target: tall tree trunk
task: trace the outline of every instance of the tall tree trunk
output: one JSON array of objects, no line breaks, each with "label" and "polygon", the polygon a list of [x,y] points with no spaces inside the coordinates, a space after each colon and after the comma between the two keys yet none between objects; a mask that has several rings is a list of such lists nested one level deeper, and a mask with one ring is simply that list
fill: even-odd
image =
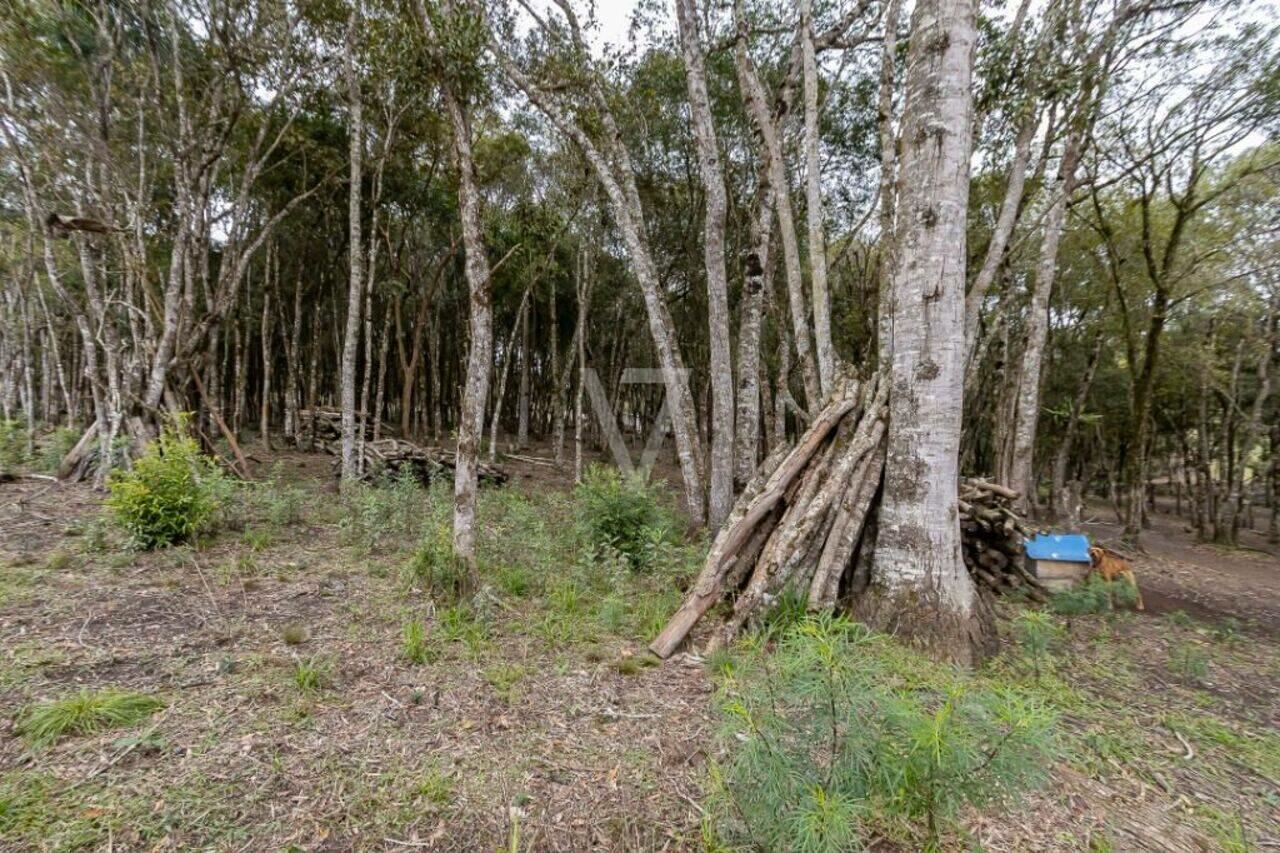
[{"label": "tall tree trunk", "polygon": [[711,435],[708,522],[712,530],[718,529],[732,509],[734,490],[734,392],[730,347],[731,343],[724,241],[727,212],[727,196],[706,81],[704,49],[698,30],[698,13],[695,0],[675,0],[694,132],[705,196],[704,237],[704,262],[707,281],[710,365]]},{"label": "tall tree trunk", "polygon": [[529,346],[530,311],[527,302],[521,312],[520,331],[520,376],[517,406],[517,448],[523,450],[528,446],[530,421],[531,371],[531,362]]},{"label": "tall tree trunk", "polygon": [[816,356],[821,394],[825,398],[832,388],[835,360],[831,329],[830,299],[827,276],[826,245],[821,180],[817,63],[814,40],[812,0],[800,0],[800,18],[803,76],[806,179],[806,206],[811,290]]},{"label": "tall tree trunk", "polygon": [[811,344],[806,303],[804,296],[800,255],[784,155],[778,128],[769,107],[770,100],[748,51],[745,19],[738,9],[738,34],[735,50],[737,74],[749,115],[758,138],[761,159],[764,163],[764,175],[771,185],[779,228],[794,342],[800,362],[806,397],[806,407],[815,411],[821,405],[822,397],[816,362]]},{"label": "tall tree trunk", "polygon": [[286,348],[286,390],[285,433],[286,439],[294,443],[295,447],[300,447],[299,417],[298,412],[300,405],[300,366],[299,361],[302,326],[302,275],[300,270],[295,281],[292,326]]},{"label": "tall tree trunk", "polygon": [[342,349],[341,376],[341,417],[342,435],[341,476],[345,481],[358,476],[356,450],[356,371],[363,297],[363,243],[361,233],[363,119],[359,77],[355,65],[355,40],[360,14],[359,2],[349,19],[345,44],[344,59],[349,107],[349,233],[348,240],[349,274],[347,314]]},{"label": "tall tree trunk", "polygon": [[[491,48],[507,75],[549,119],[559,132],[571,139],[584,154],[606,195],[617,227],[621,233],[643,296],[651,335],[667,393],[667,399],[684,486],[686,506],[692,523],[700,527],[706,520],[702,451],[691,391],[672,320],[662,292],[659,273],[650,249],[645,219],[631,158],[603,95],[596,93],[599,120],[602,126],[601,147],[544,91],[522,73],[497,44],[491,42]],[[585,57],[587,50],[579,38],[577,48]],[[571,15],[571,6],[564,4],[561,10]],[[577,33],[576,18],[572,28]]]},{"label": "tall tree trunk", "polygon": [[884,41],[882,47],[877,112],[881,173],[879,183],[879,211],[877,329],[878,358],[881,365],[887,364],[891,356],[892,329],[890,322],[892,311],[890,302],[895,268],[895,245],[897,149],[897,137],[893,123],[893,96],[896,75],[897,31],[901,9],[901,0],[890,0],[885,15]]},{"label": "tall tree trunk", "polygon": [[[478,456],[483,427],[493,353],[490,295],[490,268],[482,235],[479,190],[477,185],[469,116],[463,95],[454,90],[452,81],[445,80],[441,92],[450,124],[459,183],[458,198],[465,261],[464,268],[470,299],[470,341],[455,455],[454,492],[453,551],[468,566],[468,585],[472,590],[478,587],[475,544],[475,523]],[[418,1],[419,20],[432,42],[438,58],[442,49],[434,24],[423,3]],[[450,16],[458,14],[451,3],[446,0],[445,10]]]},{"label": "tall tree trunk", "polygon": [[888,451],[872,581],[856,610],[870,625],[904,637],[942,659],[971,664],[990,650],[994,635],[991,611],[981,599],[961,559],[957,491],[965,344],[963,331],[965,239],[972,129],[972,72],[976,35],[976,0],[919,0],[914,11],[907,68],[898,205],[897,260],[889,306],[892,311]]},{"label": "tall tree trunk", "polygon": [[1013,158],[1003,200],[981,267],[966,297],[965,327],[966,343],[966,362],[971,358],[976,346],[978,327],[983,302],[1002,263],[1021,208],[1032,144],[1040,116],[1033,107],[1024,113],[1015,144]]},{"label": "tall tree trunk", "polygon": [[1264,331],[1255,371],[1257,387],[1244,429],[1239,451],[1239,459],[1232,472],[1225,501],[1223,526],[1228,542],[1233,545],[1238,544],[1238,535],[1243,504],[1246,499],[1244,484],[1244,473],[1261,433],[1264,413],[1271,393],[1272,382],[1270,368],[1274,357],[1276,341],[1276,304],[1271,304],[1264,325]]},{"label": "tall tree trunk", "polygon": [[589,253],[584,249],[579,256],[579,269],[576,283],[578,307],[577,327],[574,338],[578,371],[578,381],[575,394],[574,411],[574,483],[581,483],[583,478],[584,461],[583,457],[584,421],[584,396],[586,384],[586,337],[591,288],[591,270]]},{"label": "tall tree trunk", "polygon": [[268,286],[264,290],[261,322],[262,368],[260,412],[260,439],[263,449],[271,450],[270,437],[270,409],[272,350],[272,324],[270,279],[264,279]]},{"label": "tall tree trunk", "polygon": [[[1014,419],[1013,442],[1007,485],[1020,492],[1019,505],[1024,513],[1035,504],[1036,485],[1033,474],[1034,454],[1040,406],[1041,373],[1049,322],[1049,303],[1057,273],[1059,248],[1066,226],[1070,198],[1076,187],[1076,170],[1085,136],[1085,116],[1080,116],[1073,123],[1065,145],[1060,169],[1051,192],[1052,200],[1046,218],[1027,323],[1027,334],[1018,375],[1017,400]],[[1083,111],[1089,108],[1086,102],[1078,108]]]},{"label": "tall tree trunk", "polygon": [[1071,529],[1075,529],[1079,524],[1079,499],[1081,495],[1081,485],[1069,486],[1067,476],[1075,439],[1103,352],[1105,337],[1098,333],[1084,374],[1081,379],[1052,464],[1052,500],[1057,517]]},{"label": "tall tree trunk", "polygon": [[745,263],[743,290],[740,306],[738,361],[738,376],[735,425],[736,435],[735,485],[737,489],[744,488],[754,475],[759,457],[759,439],[761,415],[761,361],[760,356],[763,300],[771,270],[770,246],[773,226],[773,203],[770,184],[761,178],[757,188],[754,211],[749,227],[749,248]]}]

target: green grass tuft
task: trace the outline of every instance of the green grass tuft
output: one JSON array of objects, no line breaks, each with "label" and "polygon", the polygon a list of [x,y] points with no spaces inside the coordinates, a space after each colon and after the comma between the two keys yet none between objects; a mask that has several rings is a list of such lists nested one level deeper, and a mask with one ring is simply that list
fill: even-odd
[{"label": "green grass tuft", "polygon": [[108,689],[96,691],[84,690],[69,698],[31,706],[20,713],[15,729],[16,733],[35,748],[49,747],[68,735],[96,734],[101,731],[131,727],[165,707],[165,702],[159,698],[141,693]]}]

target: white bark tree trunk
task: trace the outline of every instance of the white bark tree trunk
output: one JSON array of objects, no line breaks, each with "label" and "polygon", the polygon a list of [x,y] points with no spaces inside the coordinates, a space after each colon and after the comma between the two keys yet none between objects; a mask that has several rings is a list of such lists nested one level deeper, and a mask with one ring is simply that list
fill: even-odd
[{"label": "white bark tree trunk", "polygon": [[727,211],[727,196],[706,81],[704,49],[698,30],[698,11],[694,0],[675,0],[694,132],[705,195],[704,238],[704,264],[707,278],[711,407],[711,436],[708,523],[712,530],[718,529],[732,509],[734,462],[734,393],[730,346],[728,291],[724,246]]},{"label": "white bark tree trunk", "polygon": [[750,224],[750,247],[745,262],[745,271],[740,310],[736,412],[735,482],[738,488],[745,487],[754,474],[759,456],[759,441],[761,410],[760,352],[763,302],[770,269],[770,249],[773,221],[773,203],[770,184],[762,180],[757,190],[756,209]]},{"label": "white bark tree trunk", "polygon": [[958,462],[962,410],[965,238],[972,131],[972,68],[976,39],[975,0],[919,0],[914,11],[907,70],[898,197],[897,260],[888,307],[891,312],[890,411],[888,451],[872,583],[859,602],[859,615],[873,626],[900,635],[943,659],[969,665],[987,652],[993,635],[989,611],[979,598],[961,558],[957,498]]},{"label": "white bark tree trunk", "polygon": [[824,217],[821,183],[817,62],[814,41],[812,0],[800,0],[800,16],[803,74],[806,179],[806,206],[811,290],[816,356],[821,394],[825,398],[831,391],[835,365],[835,358],[831,331],[830,298],[828,285]]},{"label": "white bark tree trunk", "polygon": [[342,437],[341,477],[346,481],[357,476],[356,439],[356,366],[359,344],[363,298],[363,244],[361,234],[361,217],[363,118],[359,79],[354,61],[355,35],[359,19],[359,4],[349,19],[344,56],[350,122],[349,133],[349,274],[347,314],[341,364],[341,415]]},{"label": "white bark tree trunk", "polygon": [[1060,171],[1051,189],[1052,199],[1046,218],[1028,317],[1026,341],[1020,364],[1013,430],[1013,442],[1007,484],[1021,493],[1018,506],[1024,513],[1035,504],[1035,485],[1033,467],[1040,401],[1041,370],[1049,323],[1048,310],[1057,270],[1059,249],[1066,226],[1069,199],[1076,187],[1076,169],[1084,140],[1083,122],[1076,121],[1065,144]]}]

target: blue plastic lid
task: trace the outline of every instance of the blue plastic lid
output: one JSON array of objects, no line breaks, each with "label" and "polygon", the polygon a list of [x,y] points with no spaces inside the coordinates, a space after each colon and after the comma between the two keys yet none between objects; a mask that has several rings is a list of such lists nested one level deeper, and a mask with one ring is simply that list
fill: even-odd
[{"label": "blue plastic lid", "polygon": [[1089,555],[1089,538],[1082,534],[1038,534],[1026,542],[1026,554],[1034,559],[1038,559],[1085,563],[1091,562]]}]

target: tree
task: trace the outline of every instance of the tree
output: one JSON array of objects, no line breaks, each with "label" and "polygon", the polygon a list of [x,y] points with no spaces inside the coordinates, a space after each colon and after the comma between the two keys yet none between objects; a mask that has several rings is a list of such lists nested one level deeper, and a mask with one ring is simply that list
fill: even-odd
[{"label": "tree", "polygon": [[968,169],[972,131],[972,70],[976,36],[973,0],[920,0],[913,13],[906,74],[895,242],[897,251],[889,301],[891,338],[881,344],[890,382],[888,448],[871,586],[857,605],[857,612],[870,624],[911,639],[943,658],[969,664],[990,648],[993,626],[961,559],[956,490],[963,397],[964,341],[964,246],[969,184]]}]

